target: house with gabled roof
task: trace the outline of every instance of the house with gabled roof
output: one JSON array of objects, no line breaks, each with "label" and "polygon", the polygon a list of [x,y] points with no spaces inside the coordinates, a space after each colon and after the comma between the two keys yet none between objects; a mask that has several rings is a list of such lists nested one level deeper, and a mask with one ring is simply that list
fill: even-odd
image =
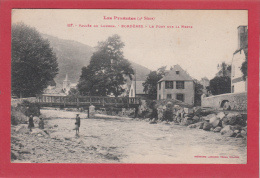
[{"label": "house with gabled roof", "polygon": [[190,75],[185,71],[182,69],[180,65],[174,65],[174,66],[162,79],[158,81],[157,86],[157,100],[166,99],[176,99],[186,103],[189,104],[193,105],[194,104],[195,86],[194,81]]}]

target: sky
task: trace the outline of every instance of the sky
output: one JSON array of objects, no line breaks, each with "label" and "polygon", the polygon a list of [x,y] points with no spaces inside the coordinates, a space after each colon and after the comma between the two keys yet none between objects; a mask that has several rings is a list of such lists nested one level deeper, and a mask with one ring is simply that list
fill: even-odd
[{"label": "sky", "polygon": [[[162,66],[167,65],[168,70],[172,66],[178,64],[194,78],[199,80],[203,77],[207,77],[208,79],[212,79],[218,71],[216,66],[222,62],[231,63],[233,54],[237,48],[238,42],[238,36],[237,27],[241,25],[248,25],[248,14],[247,10],[100,10],[94,9],[90,10],[84,9],[20,9],[14,9],[12,12],[12,23],[22,22],[37,29],[41,33],[51,35],[62,39],[73,40],[93,47],[97,46],[99,41],[103,41],[114,34],[118,34],[125,45],[123,50],[125,58],[129,60],[144,66],[151,70],[155,70]],[[126,28],[121,26],[124,25],[143,25],[143,28]],[[106,25],[113,25],[116,27],[102,27]],[[131,18],[133,20],[126,20],[122,17]],[[193,28],[182,28],[182,26],[187,26]],[[73,23],[73,26],[68,25]]]}]

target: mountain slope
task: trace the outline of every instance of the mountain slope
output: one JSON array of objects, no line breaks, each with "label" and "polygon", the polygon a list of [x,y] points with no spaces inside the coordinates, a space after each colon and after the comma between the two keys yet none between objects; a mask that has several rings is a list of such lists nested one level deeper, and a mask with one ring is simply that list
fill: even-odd
[{"label": "mountain slope", "polygon": [[[57,85],[57,87],[61,87],[63,81],[65,78],[67,72],[68,74],[69,80],[73,83],[77,83],[79,79],[81,72],[81,68],[88,65],[90,61],[90,59],[94,51],[94,48],[92,47],[75,41],[69,40],[60,39],[46,34],[42,34],[42,37],[49,40],[51,46],[56,54],[58,62],[59,69],[59,73],[57,75],[54,79]],[[139,80],[145,80],[150,71],[149,69],[133,62],[129,60],[134,70],[135,68],[136,70],[137,75],[136,79]]]}]

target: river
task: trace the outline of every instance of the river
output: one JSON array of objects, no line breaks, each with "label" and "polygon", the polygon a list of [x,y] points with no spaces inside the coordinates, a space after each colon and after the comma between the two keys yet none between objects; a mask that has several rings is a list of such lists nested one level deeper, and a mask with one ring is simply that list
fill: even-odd
[{"label": "river", "polygon": [[[152,124],[144,120],[128,119],[87,119],[85,114],[81,114],[81,122],[80,133],[78,138],[83,140],[87,147],[88,146],[99,147],[101,152],[103,147],[103,150],[106,154],[115,155],[120,163],[207,163],[230,164],[246,164],[247,158],[247,143],[246,139],[238,138],[225,137],[220,134],[199,129],[191,129],[187,127],[171,124],[164,123]],[[75,131],[73,129],[75,120],[71,119],[75,116],[75,112],[53,111],[43,110],[42,113],[46,115],[51,115],[55,118],[48,120],[49,124],[53,125],[57,124],[58,126],[54,134],[58,135],[75,137]]]}]

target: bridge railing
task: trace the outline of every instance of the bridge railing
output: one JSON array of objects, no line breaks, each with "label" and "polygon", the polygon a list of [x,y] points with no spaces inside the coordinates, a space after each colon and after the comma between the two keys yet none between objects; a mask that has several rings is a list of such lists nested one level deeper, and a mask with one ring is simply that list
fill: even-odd
[{"label": "bridge railing", "polygon": [[123,105],[136,104],[140,104],[140,98],[119,97],[110,97],[90,96],[62,96],[44,95],[40,95],[38,96],[37,97],[37,102],[39,103],[48,104],[53,105],[51,104],[66,105],[78,105],[76,106],[85,105],[104,105],[102,106],[109,105]]}]

